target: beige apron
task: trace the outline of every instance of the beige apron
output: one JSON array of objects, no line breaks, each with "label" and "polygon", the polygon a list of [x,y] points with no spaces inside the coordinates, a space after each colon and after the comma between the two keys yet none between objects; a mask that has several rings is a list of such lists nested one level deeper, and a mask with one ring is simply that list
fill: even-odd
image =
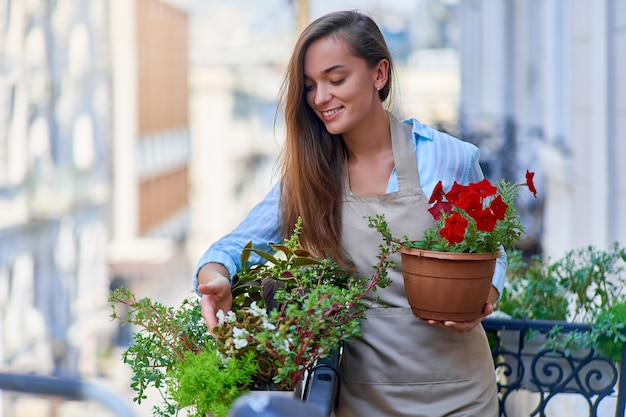
[{"label": "beige apron", "polygon": [[[388,308],[370,309],[362,328],[362,337],[351,340],[344,351],[339,409],[335,412],[337,417],[446,416],[497,416],[498,410],[494,368],[485,333],[480,325],[470,333],[458,334],[429,325],[413,316],[406,300],[401,270],[397,268],[389,271],[391,285],[372,294],[372,298],[380,296]],[[343,209],[342,243],[358,269],[359,276],[372,276],[382,239],[376,230],[369,228],[364,216],[384,213],[393,236],[419,236],[434,223],[427,210],[427,199],[420,186],[410,127],[389,114],[394,158],[398,182],[398,192],[377,196],[351,196],[347,186]],[[399,267],[399,255],[394,258]]]}]

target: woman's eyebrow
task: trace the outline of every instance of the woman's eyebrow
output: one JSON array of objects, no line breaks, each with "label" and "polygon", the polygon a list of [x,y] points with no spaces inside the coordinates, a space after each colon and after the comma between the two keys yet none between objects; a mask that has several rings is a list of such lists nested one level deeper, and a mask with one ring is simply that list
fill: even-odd
[{"label": "woman's eyebrow", "polygon": [[343,65],[334,65],[324,70],[323,71],[324,74],[327,74],[335,70],[345,68],[345,66]]},{"label": "woman's eyebrow", "polygon": [[[327,74],[333,72],[333,71],[346,68],[346,67],[347,66],[338,64],[339,65],[334,65],[322,71],[323,74]],[[307,74],[305,72],[304,77],[304,78],[311,79],[311,77]]]}]

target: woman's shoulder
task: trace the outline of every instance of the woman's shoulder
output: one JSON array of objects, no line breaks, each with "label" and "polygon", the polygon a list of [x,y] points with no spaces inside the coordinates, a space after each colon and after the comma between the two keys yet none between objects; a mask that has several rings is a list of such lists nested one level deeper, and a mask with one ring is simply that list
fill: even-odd
[{"label": "woman's shoulder", "polygon": [[434,152],[459,152],[467,154],[468,157],[474,157],[478,152],[477,146],[462,140],[442,131],[440,131],[420,122],[415,118],[409,118],[402,122],[412,126],[412,132],[416,148],[430,148]]}]

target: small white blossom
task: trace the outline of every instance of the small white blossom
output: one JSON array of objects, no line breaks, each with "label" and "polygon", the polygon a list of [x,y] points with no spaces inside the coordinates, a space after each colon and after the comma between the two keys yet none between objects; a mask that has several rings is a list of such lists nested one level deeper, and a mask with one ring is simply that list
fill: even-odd
[{"label": "small white blossom", "polygon": [[247,346],[248,344],[247,335],[248,337],[249,333],[246,329],[234,327],[232,330],[233,334],[233,344],[235,349],[241,349]]},{"label": "small white blossom", "polygon": [[265,308],[258,307],[256,301],[251,303],[250,307],[250,311],[253,316],[258,317],[264,317],[268,314],[267,313]]},{"label": "small white blossom", "polygon": [[227,364],[231,359],[232,358],[218,351],[217,353],[221,360],[223,364]]},{"label": "small white blossom", "polygon": [[223,310],[222,311],[221,309],[217,311],[216,316],[218,320],[218,325],[222,326],[225,322],[225,316]]},{"label": "small white blossom", "polygon": [[241,349],[247,346],[248,344],[248,343],[247,339],[234,339],[234,347],[237,349]]},{"label": "small white blossom", "polygon": [[249,334],[249,332],[244,328],[239,328],[235,327],[232,329],[233,333],[233,338],[236,339],[245,339]]},{"label": "small white blossom", "polygon": [[290,344],[289,340],[285,340],[284,343],[283,349],[287,352],[290,352]]},{"label": "small white blossom", "polygon": [[228,312],[225,318],[226,322],[231,323],[235,323],[236,321],[236,316],[235,314],[232,310]]},{"label": "small white blossom", "polygon": [[268,320],[267,319],[263,319],[262,326],[263,329],[267,330],[272,331],[276,330],[276,326]]}]

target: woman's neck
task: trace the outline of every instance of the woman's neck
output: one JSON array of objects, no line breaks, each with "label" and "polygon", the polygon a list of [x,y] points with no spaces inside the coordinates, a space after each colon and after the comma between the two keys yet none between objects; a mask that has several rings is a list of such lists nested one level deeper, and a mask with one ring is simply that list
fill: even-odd
[{"label": "woman's neck", "polygon": [[344,137],[347,149],[347,169],[349,186],[353,195],[380,195],[385,194],[394,163],[389,117],[384,111],[381,118],[368,117],[368,123],[364,123],[358,135],[348,135],[347,141]]},{"label": "woman's neck", "polygon": [[354,161],[376,158],[382,153],[388,152],[391,148],[391,137],[389,116],[381,105],[380,111],[375,111],[369,116],[356,128],[349,132],[344,133],[342,136],[347,149],[348,159]]}]

